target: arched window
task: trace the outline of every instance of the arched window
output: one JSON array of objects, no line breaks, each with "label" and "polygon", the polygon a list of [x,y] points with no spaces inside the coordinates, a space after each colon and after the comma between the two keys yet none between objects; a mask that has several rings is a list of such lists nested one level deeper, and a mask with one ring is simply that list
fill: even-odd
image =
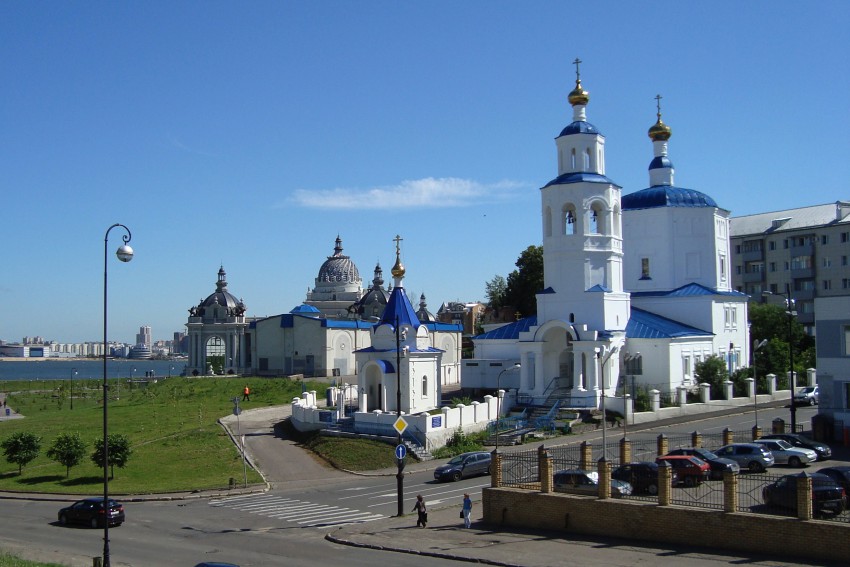
[{"label": "arched window", "polygon": [[583,154],[584,160],[583,167],[583,171],[589,171],[591,170],[590,163],[591,159],[590,156],[590,150],[586,149]]},{"label": "arched window", "polygon": [[598,209],[596,205],[593,205],[588,212],[588,234],[599,234],[600,221],[600,217]]},{"label": "arched window", "polygon": [[548,237],[552,237],[552,214],[551,207],[547,206],[545,210],[544,216],[545,222],[544,236]]},{"label": "arched window", "polygon": [[564,227],[563,234],[567,235],[571,235],[575,234],[576,222],[576,218],[575,213],[573,207],[568,205],[565,209],[563,217],[563,223],[564,221],[563,229]]},{"label": "arched window", "polygon": [[571,170],[575,172],[576,166],[576,152],[574,148],[571,151]]},{"label": "arched window", "polygon": [[428,396],[428,379],[427,375],[423,375],[422,378],[422,398],[427,398]]}]

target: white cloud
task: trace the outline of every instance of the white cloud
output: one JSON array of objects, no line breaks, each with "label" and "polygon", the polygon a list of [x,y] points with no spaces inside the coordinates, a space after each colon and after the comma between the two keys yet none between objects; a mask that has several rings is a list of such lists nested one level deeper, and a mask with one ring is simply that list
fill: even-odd
[{"label": "white cloud", "polygon": [[329,209],[389,209],[434,208],[450,206],[466,206],[507,200],[518,194],[520,190],[527,188],[527,184],[506,180],[491,184],[483,184],[472,180],[453,178],[429,178],[414,180],[406,180],[396,185],[363,189],[359,188],[342,188],[313,190],[299,189],[294,192],[291,200],[300,206],[312,208]]}]

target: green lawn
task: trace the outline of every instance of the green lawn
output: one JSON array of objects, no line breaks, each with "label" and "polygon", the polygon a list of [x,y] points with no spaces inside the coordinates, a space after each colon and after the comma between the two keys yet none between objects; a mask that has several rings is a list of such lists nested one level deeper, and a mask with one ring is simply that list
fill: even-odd
[{"label": "green lawn", "polygon": [[[111,381],[108,411],[109,434],[125,434],[130,441],[133,453],[124,469],[115,468],[115,477],[110,482],[110,493],[117,495],[226,488],[233,477],[239,484],[244,478],[241,456],[216,419],[232,413],[232,398],[239,397],[246,382],[251,386],[251,401],[239,402],[244,409],[287,404],[302,391],[302,382],[283,378],[274,379],[221,377],[203,378],[172,377],[147,386],[130,388],[126,381],[121,382],[119,393],[116,381]],[[89,459],[96,441],[102,437],[103,416],[101,381],[75,381],[73,411],[62,381],[40,383],[37,391],[29,381],[3,383],[9,405],[26,418],[0,422],[0,441],[19,431],[33,433],[42,438],[40,455],[18,474],[18,465],[8,462],[0,452],[0,490],[51,493],[102,494],[103,471]],[[47,458],[46,451],[61,432],[79,433],[87,448],[84,461],[71,469],[68,478],[64,466]],[[307,382],[306,387],[323,393],[328,384]],[[261,476],[248,469],[248,483],[261,483]]]}]

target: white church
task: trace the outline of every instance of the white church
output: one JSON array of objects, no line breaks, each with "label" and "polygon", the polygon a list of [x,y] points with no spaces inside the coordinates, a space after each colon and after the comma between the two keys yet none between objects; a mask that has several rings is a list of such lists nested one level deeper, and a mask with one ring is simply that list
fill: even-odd
[{"label": "white church", "polygon": [[[475,360],[464,360],[462,385],[472,388],[507,388],[516,399],[543,406],[560,403],[561,407],[598,408],[602,394],[623,397],[635,384],[673,395],[696,388],[695,365],[711,355],[722,356],[731,372],[748,364],[750,350],[746,295],[731,289],[729,213],[703,192],[674,186],[674,167],[667,154],[671,128],[662,121],[659,95],[656,123],[648,130],[654,154],[649,166],[649,187],[623,196],[622,188],[606,176],[605,137],[587,118],[589,93],[582,88],[577,59],[576,86],[569,96],[574,118],[556,138],[558,176],[540,189],[545,288],[537,294],[537,314],[474,336]],[[515,363],[521,364],[518,371],[501,373]]]}]

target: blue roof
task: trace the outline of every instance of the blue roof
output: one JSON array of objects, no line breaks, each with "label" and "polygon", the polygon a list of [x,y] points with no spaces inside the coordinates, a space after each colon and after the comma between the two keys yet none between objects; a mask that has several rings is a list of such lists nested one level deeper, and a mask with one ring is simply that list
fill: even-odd
[{"label": "blue roof", "polygon": [[650,170],[664,168],[674,168],[673,164],[671,160],[665,156],[656,156],[651,162],[648,168]]},{"label": "blue roof", "polygon": [[600,284],[597,284],[585,291],[590,292],[610,292],[613,291],[609,288]]},{"label": "blue roof", "polygon": [[320,313],[320,310],[313,306],[305,304],[302,304],[292,309],[289,313],[294,314],[307,314],[316,313],[316,314]]},{"label": "blue roof", "polygon": [[626,339],[647,339],[693,337],[693,336],[712,337],[713,333],[702,330],[632,306],[629,320],[626,329]]},{"label": "blue roof", "polygon": [[433,322],[426,322],[421,324],[430,331],[428,332],[451,331],[462,332],[463,328],[462,324],[455,323]]},{"label": "blue roof", "polygon": [[[396,352],[399,350],[395,348],[381,349],[371,346],[355,350],[356,353],[375,352],[389,353],[390,352]],[[409,352],[445,352],[444,350],[430,346],[424,349],[414,348],[409,350]]]},{"label": "blue roof", "polygon": [[614,185],[618,187],[621,187],[604,175],[587,172],[572,172],[563,174],[546,184],[544,187],[555,185],[575,183],[585,182],[592,183],[601,183]]},{"label": "blue roof", "polygon": [[521,332],[525,332],[537,324],[537,316],[534,315],[497,328],[479,335],[473,337],[473,339],[518,339]]},{"label": "blue roof", "polygon": [[635,292],[631,292],[631,297],[688,297],[714,295],[748,297],[744,293],[736,291],[721,291],[696,283],[691,283],[672,290]]},{"label": "blue roof", "polygon": [[411,304],[407,295],[402,286],[396,286],[393,289],[381,318],[379,324],[388,324],[395,328],[397,318],[399,325],[406,325],[418,328],[421,324],[414,309]]},{"label": "blue roof", "polygon": [[600,134],[599,130],[591,124],[585,121],[574,121],[563,129],[558,137],[575,134]]},{"label": "blue roof", "polygon": [[666,207],[709,207],[718,208],[717,204],[710,196],[695,190],[665,185],[658,185],[622,196],[622,210],[633,210]]}]

